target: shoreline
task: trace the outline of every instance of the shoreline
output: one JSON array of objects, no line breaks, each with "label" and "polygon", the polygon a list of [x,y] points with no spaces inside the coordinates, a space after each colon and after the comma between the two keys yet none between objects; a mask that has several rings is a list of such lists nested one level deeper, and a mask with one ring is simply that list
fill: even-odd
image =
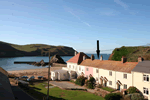
[{"label": "shoreline", "polygon": [[[29,76],[27,77],[35,76],[36,79],[38,76],[43,76],[47,78],[48,78],[48,69],[46,66],[46,68],[32,69],[19,70],[7,71],[9,74],[12,74],[18,77],[23,76]],[[62,67],[51,67],[50,70],[51,71],[55,70],[62,69]]]}]

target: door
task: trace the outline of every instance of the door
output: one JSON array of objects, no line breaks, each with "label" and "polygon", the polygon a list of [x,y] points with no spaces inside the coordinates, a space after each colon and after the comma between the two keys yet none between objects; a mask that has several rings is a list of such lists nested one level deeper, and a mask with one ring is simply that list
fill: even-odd
[{"label": "door", "polygon": [[105,80],[104,86],[106,87],[107,86],[107,82]]},{"label": "door", "polygon": [[116,90],[120,90],[120,86],[121,85],[117,84],[118,85],[118,89]]}]

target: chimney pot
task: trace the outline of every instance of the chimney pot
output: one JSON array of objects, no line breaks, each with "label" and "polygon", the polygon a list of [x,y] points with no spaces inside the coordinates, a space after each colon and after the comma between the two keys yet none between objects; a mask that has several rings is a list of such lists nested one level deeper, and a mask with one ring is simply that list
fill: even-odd
[{"label": "chimney pot", "polygon": [[142,62],[143,59],[140,55],[138,58],[138,62]]},{"label": "chimney pot", "polygon": [[87,59],[86,58],[85,54],[83,57],[83,60]]},{"label": "chimney pot", "polygon": [[124,63],[127,61],[127,58],[123,56],[122,56],[121,60],[123,64]]},{"label": "chimney pot", "polygon": [[75,49],[75,57],[78,53]]},{"label": "chimney pot", "polygon": [[94,55],[92,54],[91,56],[91,60],[94,60]]},{"label": "chimney pot", "polygon": [[103,60],[103,56],[101,54],[100,60],[102,61]]}]

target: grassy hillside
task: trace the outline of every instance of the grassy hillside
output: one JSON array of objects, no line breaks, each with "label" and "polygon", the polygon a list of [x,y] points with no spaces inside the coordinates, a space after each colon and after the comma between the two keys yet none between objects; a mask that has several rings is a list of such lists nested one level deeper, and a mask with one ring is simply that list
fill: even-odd
[{"label": "grassy hillside", "polygon": [[130,62],[135,62],[136,61],[137,62],[138,61],[138,57],[141,56],[145,59],[143,60],[150,60],[150,47],[149,46],[145,47],[147,46],[143,47],[145,46],[130,47],[126,47],[124,46],[120,48],[115,48],[109,58],[109,60],[121,61],[121,57],[124,56],[128,57],[127,58],[127,61]]},{"label": "grassy hillside", "polygon": [[43,44],[34,44],[22,45],[12,44],[0,41],[0,57],[10,57],[25,56],[48,56],[49,50],[51,53],[51,55],[57,54],[61,56],[67,56],[71,55],[70,56],[74,55],[74,49],[72,47],[62,46],[55,46]]}]

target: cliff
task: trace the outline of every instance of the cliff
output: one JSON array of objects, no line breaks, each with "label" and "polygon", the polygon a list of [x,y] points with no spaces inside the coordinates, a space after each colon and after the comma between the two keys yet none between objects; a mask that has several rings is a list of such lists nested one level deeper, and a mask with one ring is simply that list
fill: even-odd
[{"label": "cliff", "polygon": [[52,56],[56,54],[62,56],[72,56],[74,55],[74,51],[75,51],[72,47],[62,46],[55,46],[43,44],[35,44],[21,45],[13,44],[0,41],[0,57],[14,57],[29,56],[47,56],[49,55],[49,51],[50,51],[50,55]]},{"label": "cliff", "polygon": [[112,53],[109,57],[109,60],[121,61],[121,57],[124,56],[128,57],[127,58],[127,61],[130,62],[137,62],[138,61],[138,57],[140,56],[144,58],[144,60],[150,60],[150,47],[148,46],[142,46],[128,47],[123,46],[120,48],[115,48]]}]

